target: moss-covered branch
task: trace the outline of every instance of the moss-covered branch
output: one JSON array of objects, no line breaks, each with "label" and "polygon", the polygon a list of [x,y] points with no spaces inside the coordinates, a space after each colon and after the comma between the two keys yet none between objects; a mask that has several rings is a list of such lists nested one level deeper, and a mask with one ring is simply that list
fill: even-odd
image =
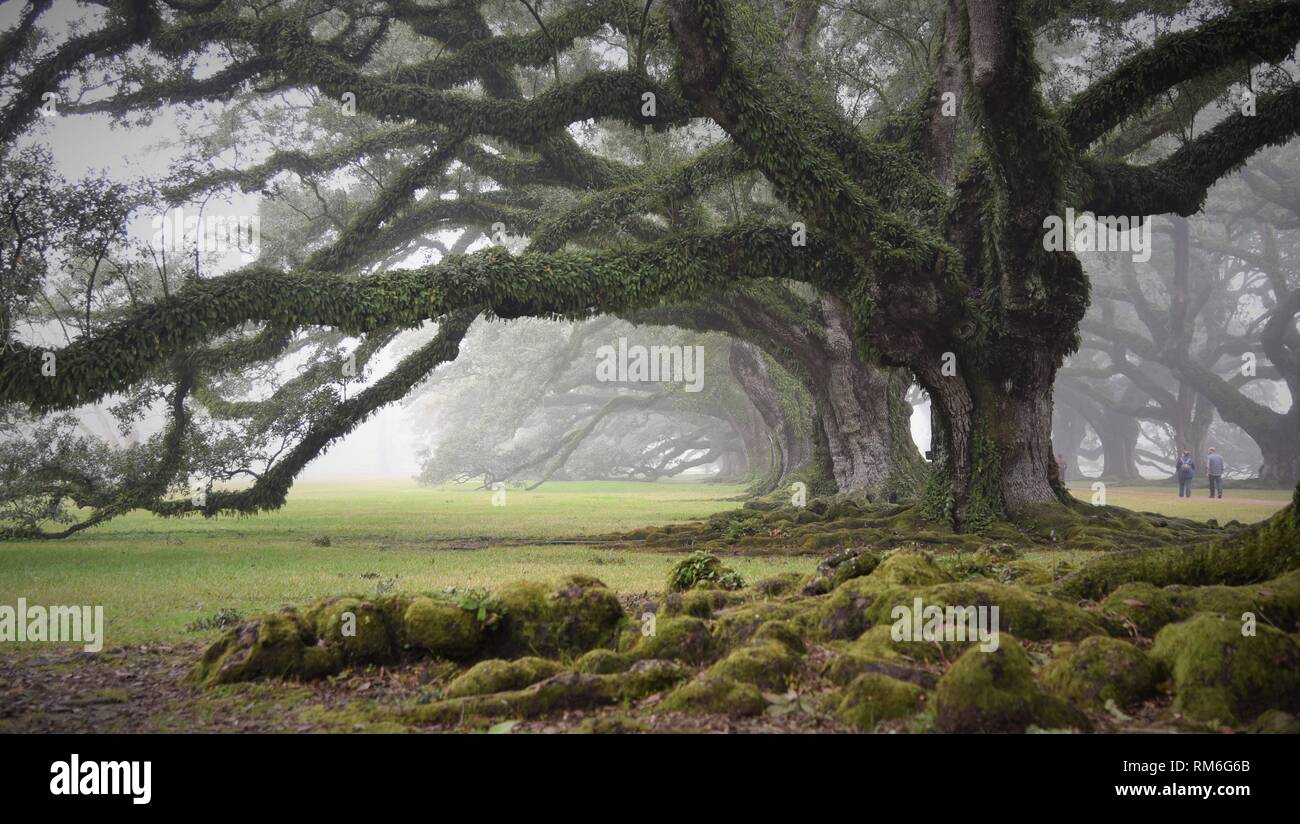
[{"label": "moss-covered branch", "polygon": [[[195,282],[170,296],[137,308],[103,331],[57,350],[12,343],[0,358],[0,401],[24,403],[36,410],[74,407],[126,388],[144,377],[152,367],[173,353],[201,345],[247,322],[265,322],[287,327],[333,326],[353,335],[388,326],[408,326],[465,307],[484,307],[505,318],[525,315],[581,317],[651,303],[663,297],[686,298],[736,279],[778,277],[825,284],[849,269],[826,244],[810,237],[809,247],[792,247],[786,230],[744,224],[716,232],[676,237],[671,241],[631,249],[514,256],[498,247],[467,256],[450,257],[426,269],[392,271],[358,280],[311,271],[287,273],[255,265],[226,276]],[[42,375],[42,365],[50,363],[55,357],[56,375]]]},{"label": "moss-covered branch", "polygon": [[1182,83],[1230,66],[1268,61],[1281,61],[1291,54],[1300,38],[1300,1],[1281,0],[1277,2],[1243,4],[1232,12],[1192,30],[1165,35],[1123,63],[1115,70],[1073,98],[1062,112],[1063,122],[1073,144],[1083,149],[1113,128],[1150,105],[1156,96]]},{"label": "moss-covered branch", "polygon": [[1172,213],[1187,216],[1199,211],[1210,188],[1219,180],[1244,164],[1253,155],[1265,147],[1284,144],[1300,132],[1300,86],[1283,92],[1258,97],[1254,114],[1236,113],[1165,158],[1148,166],[1137,166],[1116,162],[1082,161],[1081,207],[1100,214],[1115,215],[1148,215]]}]

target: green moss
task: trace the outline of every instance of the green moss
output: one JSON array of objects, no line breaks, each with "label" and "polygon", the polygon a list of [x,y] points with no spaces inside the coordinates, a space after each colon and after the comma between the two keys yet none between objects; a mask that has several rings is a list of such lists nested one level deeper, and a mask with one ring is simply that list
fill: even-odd
[{"label": "green moss", "polygon": [[850,581],[835,590],[818,610],[818,629],[831,639],[852,639],[878,624],[889,626],[895,622],[895,608],[911,611],[917,598],[927,607],[999,607],[999,629],[1033,640],[1078,640],[1090,635],[1109,634],[1105,618],[1070,603],[1017,586],[980,579],[916,587],[893,585],[877,580],[874,573],[868,577]]},{"label": "green moss", "polygon": [[910,717],[924,708],[927,696],[925,690],[913,684],[876,673],[865,673],[853,680],[842,692],[843,696],[835,712],[839,720],[862,731],[872,731],[883,721]]},{"label": "green moss", "polygon": [[1077,705],[1100,707],[1111,699],[1123,709],[1154,695],[1158,678],[1158,668],[1143,651],[1127,642],[1103,636],[1093,636],[1072,647],[1051,662],[1043,671],[1040,681],[1049,692]]},{"label": "green moss", "polygon": [[938,729],[943,732],[1022,732],[1032,725],[1044,728],[1087,728],[1087,719],[1063,701],[1041,691],[1034,681],[1028,657],[1016,639],[1003,632],[998,650],[985,653],[975,646],[968,650],[954,663],[939,681],[935,696]]},{"label": "green moss", "polygon": [[1300,720],[1295,715],[1278,710],[1268,710],[1259,716],[1250,726],[1248,732],[1258,734],[1300,734]]},{"label": "green moss", "polygon": [[240,624],[229,630],[206,650],[204,656],[188,676],[190,680],[207,685],[230,683],[265,678],[294,678],[311,679],[338,671],[343,664],[339,655],[315,644],[314,634],[309,624],[295,609],[284,609]]},{"label": "green moss", "polygon": [[535,657],[526,657],[512,661],[493,659],[479,662],[451,682],[446,689],[447,697],[457,697],[487,694],[520,689],[562,672],[563,667],[557,662]]},{"label": "green moss", "polygon": [[1300,484],[1292,502],[1267,521],[1224,539],[1186,546],[1147,549],[1116,553],[1092,562],[1060,583],[1059,590],[1063,596],[1074,598],[1100,598],[1124,583],[1143,581],[1159,586],[1175,584],[1196,585],[1244,585],[1281,575],[1300,568],[1300,529],[1297,525],[1297,501],[1300,497]]},{"label": "green moss", "polygon": [[1241,620],[1202,612],[1186,621],[1166,626],[1157,634],[1151,655],[1172,677],[1175,690],[1174,708],[1190,718],[1200,721],[1236,725],[1250,721],[1269,709],[1300,710],[1300,646],[1287,634],[1261,623],[1256,626],[1256,636],[1243,636]]},{"label": "green moss", "polygon": [[472,613],[452,603],[425,597],[420,597],[413,600],[407,608],[403,617],[406,641],[409,646],[435,656],[457,659],[469,658],[477,652],[483,638],[483,627]]},{"label": "green moss", "polygon": [[853,579],[836,588],[817,608],[817,631],[825,637],[834,640],[850,640],[858,637],[873,624],[873,620],[868,614],[878,604],[886,601],[905,600],[912,590],[897,586],[892,586],[873,575],[862,578]]},{"label": "green moss", "polygon": [[656,621],[654,636],[637,635],[630,651],[633,657],[640,660],[658,659],[675,660],[697,665],[705,663],[713,658],[717,652],[713,637],[707,624],[698,618],[683,616]]},{"label": "green moss", "polygon": [[709,590],[689,590],[681,593],[676,592],[668,594],[658,615],[665,617],[687,615],[707,620],[712,617],[714,609],[726,606],[728,602],[725,592]]},{"label": "green moss", "polygon": [[955,640],[919,641],[894,640],[891,625],[881,624],[870,629],[848,646],[847,651],[872,660],[933,664],[951,661],[959,657],[972,642]]},{"label": "green moss", "polygon": [[927,689],[933,688],[937,681],[937,676],[904,660],[894,659],[883,659],[859,652],[850,648],[830,660],[823,668],[822,674],[833,683],[844,687],[863,674],[874,673],[915,684]]},{"label": "green moss", "polygon": [[778,621],[770,621],[761,624],[752,637],[754,641],[774,641],[785,647],[793,653],[801,655],[807,651],[804,641],[797,631],[786,622]]},{"label": "green moss", "polygon": [[848,580],[871,574],[880,563],[882,556],[876,552],[859,547],[835,553],[818,564],[815,577],[808,584],[808,592],[818,594],[829,592]]},{"label": "green moss", "polygon": [[798,658],[786,645],[773,641],[767,641],[738,649],[711,666],[705,673],[706,677],[754,685],[767,692],[785,692],[798,669]]},{"label": "green moss", "polygon": [[376,604],[353,597],[327,599],[309,608],[306,615],[319,642],[330,647],[336,647],[346,661],[361,663],[385,663],[394,659],[397,649],[395,626],[391,626],[386,614]]},{"label": "green moss", "polygon": [[911,549],[899,549],[885,556],[869,575],[876,581],[905,586],[923,586],[953,581],[953,577],[936,563],[931,555],[923,551]]},{"label": "green moss", "polygon": [[793,603],[765,602],[742,605],[716,616],[713,627],[713,634],[719,646],[727,649],[742,646],[751,639],[760,626],[769,621],[787,621],[795,618],[810,609],[810,603],[799,602]]},{"label": "green moss", "polygon": [[1130,624],[1144,636],[1152,637],[1161,627],[1187,617],[1189,611],[1179,607],[1171,594],[1148,583],[1136,582],[1123,585],[1115,589],[1101,604],[1102,608]]},{"label": "green moss", "polygon": [[397,712],[401,717],[422,723],[453,725],[476,719],[531,718],[637,700],[653,693],[665,691],[690,676],[682,665],[666,661],[643,661],[634,665],[628,672],[602,675],[572,672],[563,672],[520,690],[450,698],[428,704],[408,706]]},{"label": "green moss", "polygon": [[574,669],[578,672],[594,674],[606,674],[623,672],[630,668],[635,659],[630,655],[603,648],[597,648],[586,653],[575,662]]},{"label": "green moss", "polygon": [[806,576],[796,573],[783,573],[778,575],[762,579],[753,584],[753,589],[761,595],[768,597],[776,597],[797,591],[806,584]]},{"label": "green moss", "polygon": [[1300,569],[1266,581],[1232,587],[1217,585],[1189,588],[1169,587],[1173,601],[1187,612],[1217,612],[1237,619],[1245,612],[1253,612],[1272,625],[1282,627],[1294,627],[1300,624]]},{"label": "green moss", "polygon": [[555,588],[528,582],[511,584],[501,590],[499,596],[503,617],[489,638],[488,647],[497,657],[513,658],[528,655],[547,657],[575,656],[597,647],[614,647],[626,619],[616,595],[596,579],[584,576],[569,576]]},{"label": "green moss", "polygon": [[[1091,635],[1110,634],[1102,617],[1070,603],[1017,586],[976,580],[929,587],[918,593],[925,605],[956,606],[997,606],[999,610],[999,629],[1030,640],[1078,640]],[[911,606],[908,602],[897,600],[878,604],[872,613],[886,619],[894,606]]]},{"label": "green moss", "polygon": [[680,686],[670,692],[658,706],[662,711],[708,714],[720,714],[735,717],[746,717],[762,714],[768,704],[756,686],[731,680],[703,677]]}]

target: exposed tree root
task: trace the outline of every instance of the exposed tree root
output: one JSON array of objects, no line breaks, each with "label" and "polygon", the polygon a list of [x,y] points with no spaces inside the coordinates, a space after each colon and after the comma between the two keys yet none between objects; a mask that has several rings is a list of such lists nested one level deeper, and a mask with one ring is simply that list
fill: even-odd
[{"label": "exposed tree root", "polygon": [[[335,599],[243,623],[213,645],[191,675],[202,685],[280,676],[310,680],[357,665],[431,656],[460,662],[430,696],[381,710],[393,721],[444,728],[621,706],[627,715],[619,729],[637,729],[637,716],[751,716],[794,713],[865,731],[1023,731],[1034,727],[1083,730],[1252,728],[1294,730],[1300,706],[1300,564],[1294,504],[1267,523],[1187,551],[1164,548],[1105,557],[1064,578],[1058,565],[1028,559],[1016,547],[989,544],[973,555],[855,549],[829,556],[814,575],[786,575],[742,585],[730,569],[700,552],[675,567],[665,595],[630,617],[600,581],[574,575],[555,587],[517,583],[495,594]],[[954,633],[908,638],[898,621],[922,630],[922,617],[908,617],[923,604],[925,626],[934,619],[996,606],[998,636]],[[1102,518],[1120,524],[1141,523],[1141,518],[1105,513]],[[1078,599],[1114,590],[1103,602]]]},{"label": "exposed tree root", "polygon": [[1258,582],[1300,567],[1300,531],[1297,527],[1297,510],[1300,505],[1300,486],[1297,487],[1292,503],[1265,522],[1234,532],[1217,540],[1198,544],[1123,552],[1099,559],[1065,580],[1059,588],[1060,594],[1080,598],[1100,598],[1121,584],[1140,580],[1160,587],[1175,584],[1200,585],[1219,584],[1228,585]]},{"label": "exposed tree root", "polygon": [[1109,551],[1178,546],[1220,538],[1242,527],[1234,522],[1223,528],[1195,521],[1104,506],[1046,504],[1022,509],[1015,520],[998,522],[979,532],[955,532],[947,523],[925,517],[919,506],[870,502],[859,496],[812,499],[805,507],[781,506],[769,500],[748,501],[742,509],[719,513],[697,522],[639,529],[618,537],[639,542],[646,548],[693,549],[736,554],[782,553],[822,555],[841,548],[864,547],[881,550],[902,546],[922,546],[938,551],[951,550],[973,552],[988,546],[1007,544],[1021,549],[1050,548]]}]

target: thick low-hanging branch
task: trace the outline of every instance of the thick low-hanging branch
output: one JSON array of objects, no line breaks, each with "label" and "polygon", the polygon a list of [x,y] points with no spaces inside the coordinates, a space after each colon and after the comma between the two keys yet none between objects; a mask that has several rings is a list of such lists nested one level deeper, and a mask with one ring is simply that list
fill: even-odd
[{"label": "thick low-hanging branch", "polygon": [[358,394],[341,402],[323,419],[314,423],[289,452],[281,457],[250,486],[237,491],[207,490],[201,506],[195,507],[191,500],[175,500],[153,502],[147,508],[159,515],[182,515],[197,512],[207,516],[223,513],[248,513],[277,508],[282,505],[297,475],[332,444],[345,437],[377,410],[404,397],[439,365],[456,358],[461,340],[478,313],[475,309],[462,309],[451,313],[440,321],[438,330],[433,339],[405,358],[390,372]]},{"label": "thick low-hanging branch", "polygon": [[[463,257],[450,257],[433,266],[352,279],[315,272],[284,272],[259,266],[191,284],[171,296],[136,309],[107,329],[54,350],[13,342],[0,358],[0,401],[23,403],[38,411],[73,407],[125,389],[145,376],[152,366],[173,353],[197,346],[246,322],[262,322],[288,326],[332,326],[354,335],[387,326],[415,326],[423,320],[467,307],[484,307],[505,318],[525,315],[579,317],[650,303],[662,298],[686,298],[737,279],[779,277],[821,284],[850,269],[824,244],[810,238],[808,247],[793,247],[787,230],[743,225],[633,249],[515,256],[498,246]],[[42,375],[42,367],[52,356],[56,374]]]}]

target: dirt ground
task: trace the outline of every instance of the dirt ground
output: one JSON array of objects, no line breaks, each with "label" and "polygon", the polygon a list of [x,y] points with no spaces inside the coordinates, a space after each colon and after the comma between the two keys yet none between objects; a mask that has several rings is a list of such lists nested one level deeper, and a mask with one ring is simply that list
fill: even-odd
[{"label": "dirt ground", "polygon": [[[795,696],[775,696],[767,714],[752,718],[655,712],[661,695],[652,695],[630,706],[571,712],[549,718],[492,725],[470,723],[457,728],[409,724],[397,718],[398,707],[437,699],[439,689],[458,669],[444,661],[417,661],[392,667],[365,667],[310,683],[279,682],[251,683],[204,689],[186,683],[184,677],[203,652],[203,643],[110,648],[99,653],[47,648],[9,649],[0,654],[0,733],[157,733],[472,732],[554,733],[578,732],[845,733],[854,731],[814,708],[814,702]],[[1177,731],[1181,725],[1170,715],[1167,700],[1153,701],[1125,717],[1091,715],[1096,732]]]},{"label": "dirt ground", "polygon": [[[401,703],[434,699],[436,685],[445,683],[453,669],[446,662],[422,661],[391,667],[368,667],[311,683],[255,683],[204,689],[184,683],[184,676],[203,651],[202,643],[110,649],[99,653],[59,650],[7,650],[0,654],[0,733],[86,733],[151,732],[174,733],[449,732],[451,728],[402,724],[392,719],[389,712]],[[553,718],[502,725],[496,732],[851,732],[833,719],[779,711],[757,718],[735,720],[728,717],[654,713],[657,694],[637,703],[634,721],[624,707],[587,712],[568,712]],[[456,731],[487,731],[490,727],[467,725]]]}]

